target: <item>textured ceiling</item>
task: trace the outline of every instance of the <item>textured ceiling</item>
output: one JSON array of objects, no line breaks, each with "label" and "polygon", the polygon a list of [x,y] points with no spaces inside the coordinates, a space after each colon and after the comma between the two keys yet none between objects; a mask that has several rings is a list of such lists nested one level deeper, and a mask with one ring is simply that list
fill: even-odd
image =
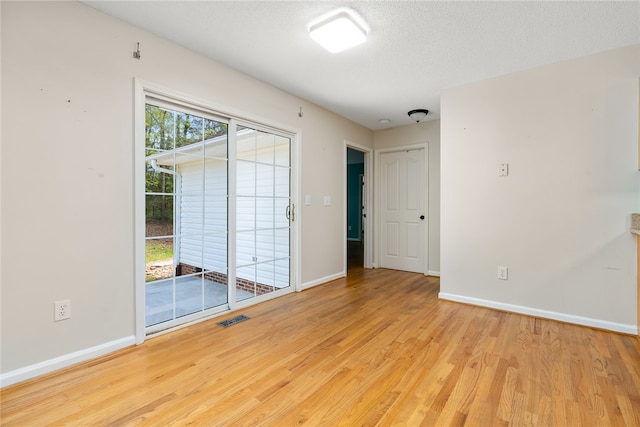
[{"label": "textured ceiling", "polygon": [[[640,42],[640,0],[631,2],[479,1],[468,2],[396,1],[197,1],[83,1],[88,5],[166,39],[170,40],[246,74],[315,103],[374,130],[412,123],[406,114],[409,109],[424,108],[431,110],[429,119],[439,118],[441,91],[446,88]],[[368,23],[370,31],[367,43],[337,54],[328,53],[309,38],[306,24],[323,13],[344,6],[355,9]],[[383,125],[378,122],[382,118],[390,119],[391,123]]]}]

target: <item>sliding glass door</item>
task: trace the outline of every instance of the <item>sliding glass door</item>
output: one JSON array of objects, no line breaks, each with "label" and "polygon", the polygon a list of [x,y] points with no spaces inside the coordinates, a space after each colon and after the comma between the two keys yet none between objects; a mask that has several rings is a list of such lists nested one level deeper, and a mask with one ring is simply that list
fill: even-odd
[{"label": "sliding glass door", "polygon": [[237,144],[236,179],[237,190],[236,207],[236,284],[238,300],[255,297],[276,291],[290,286],[290,221],[295,213],[290,203],[290,138],[272,133],[238,125],[236,137]]},{"label": "sliding glass door", "polygon": [[238,125],[236,120],[225,118],[180,104],[173,104],[166,100],[147,97],[145,105],[145,238],[145,281],[144,288],[146,333],[150,333],[223,311],[288,292],[291,288],[291,224],[295,219],[295,210],[291,200],[291,135],[247,123]]}]

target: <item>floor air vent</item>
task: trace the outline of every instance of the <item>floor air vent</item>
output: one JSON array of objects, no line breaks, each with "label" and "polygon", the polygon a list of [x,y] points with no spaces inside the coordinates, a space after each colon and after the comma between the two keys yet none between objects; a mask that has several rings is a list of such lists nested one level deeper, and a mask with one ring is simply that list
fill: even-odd
[{"label": "floor air vent", "polygon": [[217,323],[219,325],[225,328],[241,322],[249,319],[250,318],[244,315],[239,315],[234,317]]}]

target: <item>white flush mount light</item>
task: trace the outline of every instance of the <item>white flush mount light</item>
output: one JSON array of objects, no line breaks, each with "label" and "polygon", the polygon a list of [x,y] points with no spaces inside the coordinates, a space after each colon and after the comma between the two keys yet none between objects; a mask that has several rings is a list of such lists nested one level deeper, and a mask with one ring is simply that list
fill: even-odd
[{"label": "white flush mount light", "polygon": [[337,53],[363,43],[367,40],[368,27],[364,20],[354,10],[347,8],[340,8],[320,17],[309,24],[309,32],[311,38],[331,53]]}]

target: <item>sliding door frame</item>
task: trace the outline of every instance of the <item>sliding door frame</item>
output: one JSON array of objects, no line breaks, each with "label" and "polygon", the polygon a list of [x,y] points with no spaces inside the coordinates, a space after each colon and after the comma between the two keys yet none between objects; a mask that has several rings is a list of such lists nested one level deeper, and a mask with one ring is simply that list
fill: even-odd
[{"label": "sliding door frame", "polygon": [[[142,79],[134,78],[134,168],[134,251],[135,327],[136,344],[142,344],[148,336],[145,319],[145,179],[145,105],[148,97],[166,98],[176,105],[183,105],[188,108],[196,108],[227,119],[229,124],[228,139],[228,240],[228,255],[227,266],[229,283],[235,283],[235,220],[236,170],[235,166],[236,154],[236,144],[235,124],[246,124],[252,127],[285,136],[290,139],[290,203],[297,208],[299,203],[300,176],[299,172],[301,131],[297,129],[263,118],[215,104]],[[289,287],[240,302],[236,302],[234,285],[229,287],[228,310],[218,311],[158,332],[156,334],[164,333],[215,317],[229,312],[292,292],[301,290],[300,281],[300,209],[295,209],[295,220],[290,222],[290,270]]]}]

